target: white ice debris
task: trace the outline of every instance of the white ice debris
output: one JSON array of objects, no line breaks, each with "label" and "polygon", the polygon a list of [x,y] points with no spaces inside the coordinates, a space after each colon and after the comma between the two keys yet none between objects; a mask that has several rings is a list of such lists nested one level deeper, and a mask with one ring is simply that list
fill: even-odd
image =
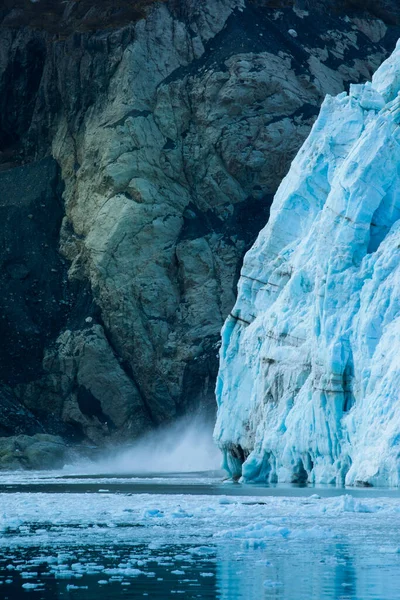
[{"label": "white ice debris", "polygon": [[[163,495],[152,497],[146,494],[104,496],[92,494],[89,502],[83,502],[84,495],[77,493],[31,493],[21,492],[11,497],[9,493],[0,493],[0,511],[6,523],[20,519],[32,525],[32,532],[11,529],[6,527],[0,537],[0,548],[31,546],[44,548],[42,553],[35,555],[29,562],[16,565],[10,562],[4,567],[11,575],[16,569],[24,580],[38,577],[38,566],[45,564],[56,576],[78,578],[85,574],[97,575],[99,581],[106,581],[105,576],[120,579],[142,576],[155,576],[154,572],[148,570],[148,559],[140,553],[132,552],[129,559],[109,567],[103,561],[95,562],[78,559],[74,549],[92,545],[122,544],[131,541],[134,533],[147,548],[157,531],[158,543],[154,549],[152,561],[164,565],[170,564],[173,575],[184,574],[185,569],[175,565],[180,562],[193,563],[214,561],[218,541],[232,539],[263,540],[292,540],[308,538],[329,538],[350,534],[348,524],[353,522],[352,535],[364,534],[355,524],[357,520],[367,526],[367,521],[383,530],[388,526],[396,537],[400,521],[400,497],[369,497],[368,491],[358,491],[362,498],[347,494],[334,497],[323,497],[310,493],[302,497],[234,496],[231,503],[220,503],[218,496]],[[150,512],[157,510],[160,516],[156,520],[143,511],[143,505],[150,502],[154,505]],[[193,517],[184,521],[174,516],[178,510],[184,510]],[[173,548],[173,564],[163,553],[163,549],[171,544]],[[181,552],[176,552],[176,542],[183,541]],[[63,551],[67,541],[69,548],[68,552]]]},{"label": "white ice debris", "polygon": [[[6,525],[19,520],[29,525],[29,531],[5,527],[0,537],[0,562],[3,566],[4,587],[10,584],[20,589],[21,597],[28,591],[35,595],[54,578],[59,589],[84,598],[87,587],[111,598],[120,596],[116,590],[132,584],[132,591],[147,589],[150,597],[160,581],[180,592],[196,587],[201,591],[208,586],[221,588],[221,599],[229,600],[240,597],[257,600],[263,595],[260,589],[282,585],[287,598],[310,598],[310,580],[314,597],[322,598],[326,589],[338,590],[337,583],[342,586],[343,565],[350,574],[356,598],[397,600],[399,586],[398,565],[399,557],[400,496],[381,497],[378,490],[355,490],[350,494],[323,498],[333,490],[322,490],[319,499],[305,489],[302,497],[268,496],[236,496],[231,503],[220,503],[218,496],[206,495],[118,493],[114,495],[71,493],[0,493],[0,512]],[[144,516],[143,506],[159,510],[160,518]],[[177,519],[173,516],[181,509],[193,516],[189,519]],[[338,598],[343,594],[328,596]]]},{"label": "white ice debris", "polygon": [[217,392],[219,408],[215,437],[225,454],[225,466],[233,476],[243,475],[244,480],[302,481],[355,484],[400,485],[400,99],[400,46],[399,42],[396,50],[374,75],[372,83],[351,86],[350,93],[326,98],[317,121],[275,196],[269,221],[245,259],[238,290],[238,300],[224,327]]}]

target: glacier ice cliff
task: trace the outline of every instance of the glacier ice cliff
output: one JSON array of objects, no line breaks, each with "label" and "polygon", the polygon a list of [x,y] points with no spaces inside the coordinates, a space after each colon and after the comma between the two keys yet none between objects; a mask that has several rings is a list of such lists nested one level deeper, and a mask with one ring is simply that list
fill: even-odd
[{"label": "glacier ice cliff", "polygon": [[376,72],[371,83],[350,86],[350,92],[326,97],[315,125],[278,190],[271,209],[270,220],[245,258],[238,289],[238,300],[223,329],[217,392],[219,406],[215,437],[225,456],[225,466],[232,476],[254,481],[335,483],[400,486],[400,179],[400,41],[393,54]]}]

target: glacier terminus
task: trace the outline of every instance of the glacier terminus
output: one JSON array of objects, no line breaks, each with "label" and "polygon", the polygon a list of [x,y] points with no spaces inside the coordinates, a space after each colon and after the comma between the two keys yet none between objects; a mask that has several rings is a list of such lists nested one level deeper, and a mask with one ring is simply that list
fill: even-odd
[{"label": "glacier terminus", "polygon": [[370,83],[351,86],[349,92],[326,98],[311,133],[293,162],[274,199],[270,220],[245,258],[238,287],[238,299],[223,328],[219,375],[217,384],[218,416],[214,436],[224,454],[225,467],[232,477],[247,481],[333,483],[351,485],[400,486],[400,355],[398,349],[400,337],[400,41],[391,56],[377,71]]}]

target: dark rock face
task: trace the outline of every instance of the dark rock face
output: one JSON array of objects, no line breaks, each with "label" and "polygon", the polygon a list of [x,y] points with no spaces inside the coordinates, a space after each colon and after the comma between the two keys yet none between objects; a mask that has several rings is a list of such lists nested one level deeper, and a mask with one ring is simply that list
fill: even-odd
[{"label": "dark rock face", "polygon": [[285,7],[292,7],[300,10],[321,11],[330,11],[334,14],[339,15],[350,13],[353,11],[362,11],[366,14],[381,19],[386,23],[392,25],[400,23],[400,7],[397,0],[250,0],[254,5],[278,9]]},{"label": "dark rock face", "polygon": [[348,0],[344,3],[351,8],[359,9],[368,11],[373,15],[381,19],[388,24],[400,24],[400,7],[397,0],[368,0],[364,1],[360,0]]},{"label": "dark rock face", "polygon": [[0,262],[0,285],[2,292],[0,299],[0,338],[2,342],[0,368],[0,380],[10,385],[31,381],[41,374],[44,349],[54,340],[65,323],[69,307],[69,294],[66,261],[57,250],[61,223],[64,211],[62,199],[63,188],[59,166],[53,158],[49,157],[38,162],[0,172],[0,209],[1,231]]},{"label": "dark rock face", "polygon": [[328,3],[224,0],[150,2],[95,2],[48,2],[7,1],[0,11],[0,206],[1,320],[0,379],[6,386],[6,407],[14,403],[18,416],[4,423],[4,436],[14,432],[31,434],[43,431],[76,441],[88,439],[96,443],[133,438],[153,426],[199,407],[212,413],[220,327],[235,301],[235,288],[243,255],[268,217],[273,195],[313,122],[325,93],[338,93],[351,83],[366,80],[393,48],[399,34],[397,6],[383,1],[367,12],[354,2]]},{"label": "dark rock face", "polygon": [[76,32],[89,32],[104,29],[109,29],[124,26],[128,23],[133,23],[146,16],[146,10],[155,0],[132,0],[128,2],[124,0],[104,0],[97,2],[90,0],[66,0],[38,0],[34,3],[30,0],[3,0],[0,10],[0,19],[5,26],[19,28],[23,26],[28,26],[34,29],[43,30],[58,36],[66,36]]},{"label": "dark rock face", "polygon": [[7,158],[12,159],[22,137],[25,136],[31,125],[34,109],[46,59],[46,44],[40,35],[33,35],[15,51],[12,56],[8,56],[3,70],[1,83],[2,93],[0,101],[0,150],[3,164],[2,171],[13,163],[7,165]]},{"label": "dark rock face", "polygon": [[44,430],[42,425],[29,410],[20,403],[10,389],[3,385],[0,388],[0,437],[23,434],[32,435],[43,432]]}]

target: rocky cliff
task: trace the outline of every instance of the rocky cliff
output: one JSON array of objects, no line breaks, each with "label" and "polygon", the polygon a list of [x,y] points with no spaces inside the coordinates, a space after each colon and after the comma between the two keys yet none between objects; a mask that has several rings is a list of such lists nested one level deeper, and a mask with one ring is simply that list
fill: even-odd
[{"label": "rocky cliff", "polygon": [[235,303],[236,284],[243,256],[268,218],[272,197],[314,121],[325,93],[337,94],[353,82],[367,80],[394,46],[399,33],[397,8],[388,2],[374,3],[369,12],[355,2],[330,3],[224,0],[145,2],[31,2],[8,0],[0,11],[0,228],[1,298],[0,349],[1,403],[4,408],[1,426],[5,436],[14,433],[52,433],[73,441],[126,440],[192,409],[213,410],[220,327]]}]

